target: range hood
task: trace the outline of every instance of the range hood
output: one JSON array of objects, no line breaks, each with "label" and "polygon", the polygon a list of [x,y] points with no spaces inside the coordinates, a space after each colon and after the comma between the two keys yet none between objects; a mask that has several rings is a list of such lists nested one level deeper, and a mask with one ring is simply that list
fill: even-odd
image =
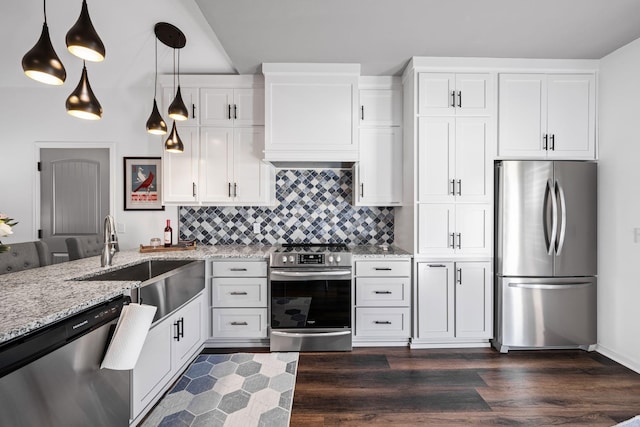
[{"label": "range hood", "polygon": [[350,168],[358,159],[358,130],[359,116],[358,83],[360,72],[360,64],[271,63],[264,63],[261,68],[265,78],[265,143],[264,160],[280,168]]}]

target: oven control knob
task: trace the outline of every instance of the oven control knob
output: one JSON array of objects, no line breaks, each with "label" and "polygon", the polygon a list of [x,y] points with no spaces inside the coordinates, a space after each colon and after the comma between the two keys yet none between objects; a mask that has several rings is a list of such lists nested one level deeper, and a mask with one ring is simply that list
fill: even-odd
[{"label": "oven control knob", "polygon": [[328,261],[330,262],[328,263],[332,263],[334,262],[334,258],[333,256],[329,256]]},{"label": "oven control knob", "polygon": [[338,256],[336,258],[336,263],[340,263],[341,262],[341,258],[342,257]]},{"label": "oven control knob", "polygon": [[290,255],[289,257],[289,261],[290,263],[294,263],[295,259],[293,255]]},{"label": "oven control knob", "polygon": [[282,257],[282,262],[286,264],[287,262],[287,257],[286,255]]}]

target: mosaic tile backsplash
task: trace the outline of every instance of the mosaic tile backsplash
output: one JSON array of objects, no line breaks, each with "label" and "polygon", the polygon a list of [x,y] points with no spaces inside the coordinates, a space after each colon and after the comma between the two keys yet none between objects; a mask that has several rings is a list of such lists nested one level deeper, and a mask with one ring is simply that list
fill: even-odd
[{"label": "mosaic tile backsplash", "polygon": [[[270,245],[290,242],[301,243],[342,243],[358,245],[393,244],[394,207],[352,207],[352,185],[353,175],[350,170],[279,170],[276,177],[276,207],[226,207],[220,206],[198,207],[180,206],[179,211],[179,229],[180,239],[190,240],[194,239],[199,243],[211,245],[218,244],[259,244]],[[253,233],[253,226],[256,222],[260,224],[260,233]]]}]

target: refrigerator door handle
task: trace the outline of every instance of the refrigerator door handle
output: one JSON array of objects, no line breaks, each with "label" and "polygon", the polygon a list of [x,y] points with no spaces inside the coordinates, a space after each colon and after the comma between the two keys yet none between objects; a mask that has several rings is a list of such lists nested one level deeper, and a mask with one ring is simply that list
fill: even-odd
[{"label": "refrigerator door handle", "polygon": [[557,209],[558,211],[557,203],[557,199],[554,186],[551,181],[547,181],[548,196],[551,200],[552,210],[552,226],[551,235],[548,242],[547,253],[548,255],[552,255],[555,248],[555,244],[557,235]]},{"label": "refrigerator door handle", "polygon": [[575,283],[552,284],[534,283],[510,283],[507,285],[511,288],[532,289],[543,289],[547,290],[560,289],[571,289],[588,287],[593,285],[593,283],[587,282],[577,282]]},{"label": "refrigerator door handle", "polygon": [[558,196],[559,194],[560,206],[561,220],[560,231],[558,237],[558,241],[556,245],[556,256],[560,255],[561,251],[562,251],[566,235],[566,225],[567,219],[566,204],[564,192],[562,186],[561,187],[557,181],[555,185]]}]

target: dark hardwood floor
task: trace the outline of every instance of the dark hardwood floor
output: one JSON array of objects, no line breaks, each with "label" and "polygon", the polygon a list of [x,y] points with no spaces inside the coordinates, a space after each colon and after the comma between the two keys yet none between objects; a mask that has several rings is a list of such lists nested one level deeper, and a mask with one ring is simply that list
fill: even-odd
[{"label": "dark hardwood floor", "polygon": [[410,350],[406,348],[357,348],[349,353],[300,353],[291,420],[291,427],[384,425],[393,426],[448,426],[471,425],[543,426],[550,425],[577,426],[610,426],[640,414],[640,375],[595,352],[590,353],[579,350],[535,351],[513,351],[505,355],[490,349],[460,349]]}]

